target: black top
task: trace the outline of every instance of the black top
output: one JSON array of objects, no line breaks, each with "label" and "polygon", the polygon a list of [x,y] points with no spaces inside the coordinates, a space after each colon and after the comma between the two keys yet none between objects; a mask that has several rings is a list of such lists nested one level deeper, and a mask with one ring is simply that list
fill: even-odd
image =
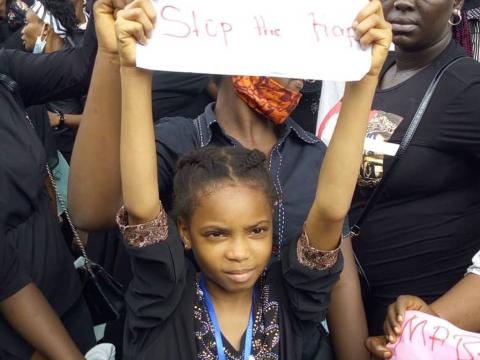
[{"label": "black top", "polygon": [[4,231],[0,227],[0,302],[13,295],[27,285],[31,280],[22,267],[15,251],[9,243],[5,239]]},{"label": "black top", "polygon": [[[16,82],[0,81],[0,179],[0,208],[2,212],[0,227],[5,230],[5,240],[16,249],[21,265],[40,289],[58,315],[65,314],[79,298],[81,290],[79,279],[73,266],[73,259],[62,236],[45,187],[46,175],[45,165],[46,161],[45,152],[34,130],[26,119],[24,107],[21,102],[26,106],[78,95],[87,89],[96,51],[96,42],[91,25],[89,41],[85,46],[70,50],[43,55],[36,55],[14,50],[0,50],[0,73],[7,75]],[[0,348],[21,358],[27,358],[32,351],[0,318]],[[12,90],[19,96],[14,97]]]},{"label": "black top", "polygon": [[[175,225],[170,221],[168,240],[140,248],[126,245],[131,258],[134,277],[126,293],[127,313],[124,359],[146,360],[167,359],[189,360],[194,359],[216,360],[216,349],[209,319],[205,317],[203,295],[199,289],[194,265],[184,255],[184,250]],[[255,308],[252,355],[259,359],[286,359],[293,360],[301,358],[303,342],[302,321],[310,321],[319,322],[324,319],[329,303],[331,289],[339,277],[343,264],[341,256],[333,267],[327,270],[313,270],[302,265],[297,258],[297,244],[293,240],[282,252],[281,262],[277,262],[269,268],[261,281],[257,282],[257,299],[261,299]],[[226,342],[227,353],[233,353],[227,360],[236,359],[235,353]]]},{"label": "black top", "polygon": [[[300,234],[316,193],[319,171],[326,149],[325,145],[312,134],[302,129],[293,119],[289,118],[284,124],[278,126],[279,140],[272,150],[268,161],[271,174],[277,191],[278,201],[275,209],[274,224],[274,254],[278,256],[279,248],[290,239],[296,239]],[[173,180],[177,161],[180,156],[200,147],[211,146],[242,146],[239,142],[225,133],[216,119],[214,111],[214,104],[210,104],[201,115],[194,120],[180,117],[159,119],[156,124],[155,131],[158,167],[158,176],[160,187],[160,194],[167,212],[171,211],[173,188]],[[344,228],[344,233],[348,234],[348,223]]]},{"label": "black top", "polygon": [[[461,279],[473,256],[480,246],[480,64],[465,58],[449,69],[439,84],[426,111],[410,146],[385,185],[383,193],[362,227],[360,237],[353,242],[354,249],[372,286],[372,296],[365,301],[371,335],[382,334],[382,324],[386,314],[387,305],[395,301],[396,297],[403,294],[418,295],[429,303],[440,296]],[[377,90],[373,105],[375,116],[370,123],[368,137],[372,139],[384,138],[394,144],[399,144],[427,88],[438,69],[449,60],[465,53],[453,40],[445,51],[429,66],[405,82],[386,90]],[[370,152],[365,157],[360,179],[354,198],[350,219],[352,223],[357,219],[366,201],[383,174],[384,168],[387,172],[392,158]],[[387,61],[384,69],[388,69],[395,61],[391,56]]]},{"label": "black top", "polygon": [[212,101],[212,97],[207,93],[207,86],[210,80],[211,76],[207,74],[184,73],[157,71],[153,74],[152,87],[152,104],[153,118],[157,119],[165,117],[181,116],[186,117],[195,117],[202,113],[205,107]]}]

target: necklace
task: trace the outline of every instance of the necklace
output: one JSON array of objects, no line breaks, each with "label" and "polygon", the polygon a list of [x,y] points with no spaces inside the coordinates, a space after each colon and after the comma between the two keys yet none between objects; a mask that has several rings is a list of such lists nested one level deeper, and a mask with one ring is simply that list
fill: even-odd
[{"label": "necklace", "polygon": [[[226,360],[225,352],[220,326],[219,326],[214,307],[209,294],[206,286],[205,281],[203,274],[202,273],[199,284],[203,294],[209,315],[211,321],[214,328],[214,332],[215,338],[218,357],[219,360]],[[253,360],[253,356],[251,356],[252,349],[253,331],[254,306],[255,302],[255,289],[253,289],[252,298],[252,302],[249,319],[246,332],[244,349],[244,353],[243,360]]]}]

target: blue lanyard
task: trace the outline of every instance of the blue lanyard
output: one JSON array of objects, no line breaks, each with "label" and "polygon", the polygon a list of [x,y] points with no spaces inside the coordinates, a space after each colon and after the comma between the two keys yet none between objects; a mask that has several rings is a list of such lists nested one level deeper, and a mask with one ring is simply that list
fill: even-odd
[{"label": "blue lanyard", "polygon": [[[216,342],[217,352],[219,360],[226,360],[221,331],[217,319],[214,307],[206,287],[205,282],[203,275],[201,275],[200,282],[200,287],[203,293],[204,298],[207,306],[208,312],[214,328],[214,333]],[[253,329],[254,308],[255,298],[255,289],[253,289],[252,302],[250,316],[246,332],[244,350],[244,360],[249,360],[252,351]]]}]

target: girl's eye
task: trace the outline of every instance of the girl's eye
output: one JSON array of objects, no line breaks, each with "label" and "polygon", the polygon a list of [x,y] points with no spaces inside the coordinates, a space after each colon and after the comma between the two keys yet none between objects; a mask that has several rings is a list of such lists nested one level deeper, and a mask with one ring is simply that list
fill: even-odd
[{"label": "girl's eye", "polygon": [[252,234],[256,235],[260,235],[266,232],[267,230],[268,232],[268,228],[264,227],[257,227],[252,229]]},{"label": "girl's eye", "polygon": [[225,236],[225,233],[221,231],[211,231],[206,234],[207,237],[213,238],[217,238]]}]

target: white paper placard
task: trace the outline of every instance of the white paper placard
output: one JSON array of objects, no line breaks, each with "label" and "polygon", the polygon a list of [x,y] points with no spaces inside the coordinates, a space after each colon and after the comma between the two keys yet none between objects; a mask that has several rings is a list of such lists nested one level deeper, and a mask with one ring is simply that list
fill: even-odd
[{"label": "white paper placard", "polygon": [[340,80],[344,81],[360,79],[370,68],[371,59],[370,50],[362,50],[355,39],[351,25],[357,14],[368,2],[367,0],[299,0],[293,1],[271,0],[245,0],[239,1],[217,0],[158,0],[154,2],[158,15],[154,33],[147,46],[137,45],[137,65],[146,69],[214,74],[270,76],[307,79]]}]

